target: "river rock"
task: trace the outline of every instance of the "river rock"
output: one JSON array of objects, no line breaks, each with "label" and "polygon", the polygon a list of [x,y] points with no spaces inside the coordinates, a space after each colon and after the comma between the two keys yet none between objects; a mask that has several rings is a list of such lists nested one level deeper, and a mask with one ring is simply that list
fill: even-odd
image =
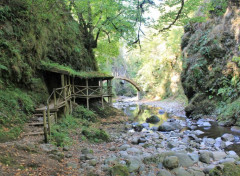
[{"label": "river rock", "polygon": [[177,122],[164,122],[163,124],[159,126],[158,131],[171,131],[178,130],[182,128],[180,124]]},{"label": "river rock", "polygon": [[41,144],[40,147],[43,151],[50,153],[55,152],[57,152],[58,148],[57,150],[57,147],[51,144]]},{"label": "river rock", "polygon": [[240,133],[240,127],[238,126],[232,126],[231,129],[231,131]]},{"label": "river rock", "polygon": [[217,142],[214,144],[215,148],[223,149],[227,147],[226,146],[225,142],[222,141],[220,136],[219,138],[218,136],[218,139],[217,137],[215,141]]},{"label": "river rock", "polygon": [[85,148],[81,150],[81,153],[84,154],[84,155],[93,153],[92,150],[87,149],[89,148]]},{"label": "river rock", "polygon": [[119,149],[120,151],[124,151],[131,147],[129,144],[124,144],[120,146]]},{"label": "river rock", "polygon": [[142,152],[140,149],[133,147],[129,148],[128,147],[127,152],[130,153],[138,154]]},{"label": "river rock", "polygon": [[200,151],[200,155],[199,160],[204,163],[210,164],[211,162],[211,156],[210,158],[211,153],[207,151]]},{"label": "river rock", "polygon": [[119,153],[121,157],[127,157],[128,155],[127,151],[120,151]]},{"label": "river rock", "polygon": [[225,133],[225,134],[221,136],[223,137],[221,137],[223,141],[227,141],[231,142],[234,141],[234,136],[232,134]]},{"label": "river rock", "polygon": [[201,125],[204,127],[211,127],[211,124],[209,122],[205,122]]},{"label": "river rock", "polygon": [[203,169],[205,170],[203,170],[205,174],[210,174],[208,173],[216,167],[216,165],[210,164],[212,165],[208,165],[208,166]]},{"label": "river rock", "polygon": [[143,128],[148,128],[149,126],[149,124],[147,123],[143,123],[141,124]]},{"label": "river rock", "polygon": [[198,130],[194,131],[195,136],[196,135],[200,135],[205,133],[204,132],[200,130]]},{"label": "river rock", "polygon": [[177,156],[168,156],[170,157],[166,157],[163,162],[164,167],[168,169],[173,169],[178,167],[179,165],[179,160]]},{"label": "river rock", "polygon": [[146,138],[141,137],[141,138],[138,139],[138,142],[141,143],[145,143],[147,141]]},{"label": "river rock", "polygon": [[160,111],[159,109],[159,114],[161,115],[165,113],[165,111],[161,109]]},{"label": "river rock", "polygon": [[215,139],[211,138],[206,138],[204,139],[205,145],[209,146],[213,146],[215,143],[216,142]]},{"label": "river rock", "polygon": [[133,126],[133,129],[137,132],[141,132],[144,127],[141,125],[135,125],[137,126]]},{"label": "river rock", "polygon": [[156,131],[158,130],[158,127],[151,127],[151,129],[149,130]]},{"label": "river rock", "polygon": [[219,164],[231,163],[234,163],[235,161],[235,159],[233,158],[226,158],[221,160],[220,159]]},{"label": "river rock", "polygon": [[159,117],[155,115],[151,115],[150,117],[146,119],[147,124],[148,123],[150,123],[154,124],[159,122],[160,120],[160,118]]},{"label": "river rock", "polygon": [[134,172],[138,171],[138,170],[142,164],[142,162],[140,158],[139,157],[135,157],[131,156],[127,159],[129,161],[127,162],[131,164],[128,165],[129,170],[128,168],[129,172]]},{"label": "river rock", "polygon": [[139,138],[137,137],[133,137],[133,140],[132,138],[131,143],[135,145],[139,144]]},{"label": "river rock", "polygon": [[181,167],[179,168],[177,168],[171,171],[174,173],[175,173],[176,176],[193,176],[191,174]]},{"label": "river rock", "polygon": [[189,156],[193,161],[193,163],[197,163],[199,161],[199,157],[198,153],[193,153],[195,152],[187,154],[189,155]]},{"label": "river rock", "polygon": [[212,152],[213,158],[213,159],[218,161],[219,160],[223,159],[228,155],[224,152],[218,151],[214,152]]},{"label": "river rock", "polygon": [[183,167],[189,167],[193,165],[194,163],[194,162],[187,154],[183,153],[176,153],[175,156],[177,156],[179,161],[179,164]]},{"label": "river rock", "polygon": [[164,169],[161,169],[158,173],[157,171],[157,176],[172,176],[172,174],[168,171]]},{"label": "river rock", "polygon": [[239,157],[235,151],[229,151],[227,152],[228,154],[227,158],[228,157],[229,158],[233,158],[237,160],[239,159]]}]

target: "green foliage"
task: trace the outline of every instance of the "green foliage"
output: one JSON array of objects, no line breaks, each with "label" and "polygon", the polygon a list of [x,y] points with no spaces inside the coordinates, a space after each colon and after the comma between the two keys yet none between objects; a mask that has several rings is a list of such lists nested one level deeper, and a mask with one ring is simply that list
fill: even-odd
[{"label": "green foliage", "polygon": [[224,168],[222,170],[222,168],[218,166],[216,167],[212,170],[211,170],[209,175],[212,176],[240,176],[240,169],[239,165],[235,165],[234,163],[226,163],[228,164],[224,164]]},{"label": "green foliage", "polygon": [[97,142],[95,143],[102,142],[108,142],[110,139],[109,134],[102,129],[90,128],[85,128],[82,130],[82,134],[89,140],[93,142]]},{"label": "green foliage", "polygon": [[57,146],[61,146],[70,145],[72,141],[71,137],[70,139],[70,134],[80,126],[81,122],[77,119],[69,115],[70,116],[62,117],[60,122],[57,124],[53,125],[51,133],[51,143],[55,144]]},{"label": "green foliage", "polygon": [[28,115],[31,115],[33,112],[38,100],[34,97],[43,97],[43,93],[39,94],[35,92],[33,93],[29,91],[27,94],[27,92],[17,88],[13,89],[14,88],[8,89],[0,89],[0,110],[1,108],[0,117],[0,141],[4,141],[11,140],[17,138],[22,131],[21,126],[25,123],[28,118]]},{"label": "green foliage", "polygon": [[234,101],[231,103],[223,103],[220,105],[219,106],[217,110],[218,115],[218,119],[224,121],[232,119],[237,120],[239,118],[240,112],[240,100],[238,97],[238,99]]},{"label": "green foliage", "polygon": [[82,106],[78,105],[80,106],[75,107],[73,111],[73,117],[87,120],[88,121],[95,122],[97,121],[97,117],[95,113],[92,111],[87,109],[83,106]]}]

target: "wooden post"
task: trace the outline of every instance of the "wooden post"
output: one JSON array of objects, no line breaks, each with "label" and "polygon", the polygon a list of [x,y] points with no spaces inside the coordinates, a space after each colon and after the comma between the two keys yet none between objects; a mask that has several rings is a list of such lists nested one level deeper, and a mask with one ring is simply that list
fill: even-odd
[{"label": "wooden post", "polygon": [[107,80],[108,89],[108,93],[109,99],[108,97],[109,101],[109,103],[112,107],[112,81],[111,80]]},{"label": "wooden post", "polygon": [[53,92],[54,90],[54,108],[58,108],[56,107],[57,105],[56,92],[56,91],[54,88]]},{"label": "wooden post", "polygon": [[73,88],[72,86],[73,92],[73,102],[75,103],[76,102],[75,91],[75,83],[74,82],[75,78],[73,76],[72,84]]},{"label": "wooden post", "polygon": [[104,95],[103,84],[103,80],[101,79],[100,81],[101,93],[102,107],[103,109],[104,107]]},{"label": "wooden post", "polygon": [[61,78],[61,85],[63,88],[65,84],[64,79],[64,75],[62,73]]},{"label": "wooden post", "polygon": [[47,112],[48,124],[48,133],[50,137],[51,131],[51,125],[50,112],[50,107],[48,102],[47,108]]},{"label": "wooden post", "polygon": [[48,143],[48,138],[47,129],[46,116],[46,110],[43,110],[43,116],[44,130],[44,139],[45,143]]},{"label": "wooden post", "polygon": [[87,100],[87,109],[89,109],[89,92],[88,79],[86,79],[86,86]]}]

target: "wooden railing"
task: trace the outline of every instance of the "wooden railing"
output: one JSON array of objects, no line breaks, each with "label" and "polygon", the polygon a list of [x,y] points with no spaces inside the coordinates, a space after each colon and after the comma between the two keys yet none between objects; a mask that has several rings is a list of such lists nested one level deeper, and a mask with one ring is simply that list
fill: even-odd
[{"label": "wooden railing", "polygon": [[88,98],[86,99],[101,97],[103,102],[103,97],[110,96],[112,96],[112,87],[110,86],[86,86],[70,85],[66,85],[66,86],[59,88],[55,88],[48,98],[47,101],[47,107],[42,109],[43,113],[44,130],[45,142],[49,141],[48,140],[48,135],[52,134],[51,133],[51,111],[55,112],[54,113],[54,117],[55,117],[54,121],[57,122],[57,110],[62,107],[64,107],[64,113],[69,110],[65,109],[68,107],[68,100],[70,103],[70,109],[72,109],[71,98],[75,102],[76,97],[77,98]]}]

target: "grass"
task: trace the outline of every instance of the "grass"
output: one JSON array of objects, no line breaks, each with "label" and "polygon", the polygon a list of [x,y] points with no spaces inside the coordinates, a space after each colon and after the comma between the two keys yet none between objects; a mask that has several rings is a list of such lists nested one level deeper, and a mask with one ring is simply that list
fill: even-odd
[{"label": "grass", "polygon": [[41,65],[42,69],[43,69],[51,71],[55,71],[61,73],[63,72],[64,73],[68,74],[72,76],[75,76],[83,78],[102,78],[106,77],[108,78],[113,77],[105,73],[94,71],[88,71],[90,72],[82,71],[77,71],[68,66],[61,65],[57,63],[55,63],[48,61],[41,61]]}]

